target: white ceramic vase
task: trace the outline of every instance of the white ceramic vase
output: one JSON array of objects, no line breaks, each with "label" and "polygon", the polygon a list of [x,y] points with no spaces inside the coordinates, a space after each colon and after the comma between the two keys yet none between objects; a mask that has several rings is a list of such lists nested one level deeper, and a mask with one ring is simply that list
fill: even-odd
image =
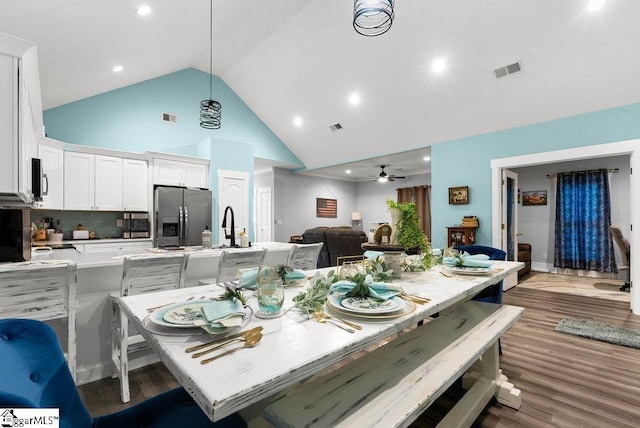
[{"label": "white ceramic vase", "polygon": [[390,244],[397,244],[398,233],[400,228],[399,226],[399,222],[401,215],[401,211],[396,208],[389,208],[388,210],[390,214],[391,218],[391,223],[392,229],[390,239]]}]

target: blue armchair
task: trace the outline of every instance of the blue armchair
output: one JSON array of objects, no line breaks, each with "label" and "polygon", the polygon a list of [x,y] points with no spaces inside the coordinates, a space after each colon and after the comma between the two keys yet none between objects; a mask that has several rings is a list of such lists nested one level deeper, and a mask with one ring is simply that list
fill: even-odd
[{"label": "blue armchair", "polygon": [[24,319],[1,319],[0,324],[0,353],[2,360],[0,371],[0,408],[59,408],[60,428],[151,427],[177,427],[181,426],[196,427],[225,428],[246,427],[245,423],[236,413],[216,423],[211,422],[190,397],[183,388],[176,388],[116,413],[94,418],[90,416],[79,395],[64,358],[62,350],[52,329],[46,324],[40,321]]},{"label": "blue armchair", "polygon": [[[488,255],[490,260],[506,260],[506,252],[500,249],[478,245],[461,245],[453,248],[461,252],[465,251],[471,255],[478,254],[483,254]],[[500,304],[502,303],[502,295],[503,281],[488,287],[476,295],[472,300],[482,301]]]}]

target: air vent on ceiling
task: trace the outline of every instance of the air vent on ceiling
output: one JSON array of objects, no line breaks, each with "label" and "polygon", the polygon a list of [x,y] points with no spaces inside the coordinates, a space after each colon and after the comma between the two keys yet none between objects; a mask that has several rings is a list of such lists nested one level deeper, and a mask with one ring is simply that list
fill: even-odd
[{"label": "air vent on ceiling", "polygon": [[177,117],[175,114],[167,113],[162,113],[162,119],[164,122],[173,123],[177,123]]},{"label": "air vent on ceiling", "polygon": [[510,76],[510,75],[522,72],[521,62],[517,62],[512,64],[507,65],[494,70],[494,74],[496,79],[501,79]]},{"label": "air vent on ceiling", "polygon": [[341,124],[339,123],[335,123],[337,124],[330,125],[330,129],[333,131],[337,131],[343,128]]}]

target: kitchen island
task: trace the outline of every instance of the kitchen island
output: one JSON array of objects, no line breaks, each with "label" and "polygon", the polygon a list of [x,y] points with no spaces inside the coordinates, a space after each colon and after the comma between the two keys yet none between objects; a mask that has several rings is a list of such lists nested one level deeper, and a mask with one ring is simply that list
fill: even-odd
[{"label": "kitchen island", "polygon": [[[113,240],[114,247],[104,246],[100,251],[94,250],[80,252],[74,249],[55,249],[34,254],[31,263],[55,260],[71,260],[77,263],[77,288],[78,304],[76,317],[77,325],[77,384],[83,384],[111,376],[111,316],[109,296],[111,292],[120,292],[124,256],[129,255],[144,254],[148,255],[157,250],[127,245],[130,240]],[[189,251],[190,256],[187,268],[185,286],[189,287],[198,286],[198,280],[215,277],[219,258],[222,252],[222,248],[209,249],[205,250],[194,247]],[[267,252],[264,262],[268,264],[285,264],[292,245],[287,243],[269,242],[267,243],[254,243],[253,247],[233,249],[233,251],[243,251],[266,248]],[[55,330],[61,343],[67,343],[67,328],[65,320],[55,320],[48,322]],[[158,361],[150,351],[148,358],[141,358],[142,364]]]}]

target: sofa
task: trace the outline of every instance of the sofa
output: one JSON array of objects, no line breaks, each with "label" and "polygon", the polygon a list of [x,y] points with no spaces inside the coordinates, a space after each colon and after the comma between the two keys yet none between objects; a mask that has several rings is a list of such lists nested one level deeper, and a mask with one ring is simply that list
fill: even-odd
[{"label": "sofa", "polygon": [[346,256],[362,255],[364,251],[361,247],[362,243],[366,243],[368,239],[364,231],[347,226],[339,227],[317,227],[305,230],[302,235],[304,244],[310,244],[320,242],[324,244],[318,259],[318,268],[333,266],[337,266],[337,258]]},{"label": "sofa", "polygon": [[518,271],[518,277],[519,279],[524,276],[530,273],[531,269],[531,260],[532,248],[531,244],[525,243],[518,243],[518,261],[522,262],[526,265]]}]

